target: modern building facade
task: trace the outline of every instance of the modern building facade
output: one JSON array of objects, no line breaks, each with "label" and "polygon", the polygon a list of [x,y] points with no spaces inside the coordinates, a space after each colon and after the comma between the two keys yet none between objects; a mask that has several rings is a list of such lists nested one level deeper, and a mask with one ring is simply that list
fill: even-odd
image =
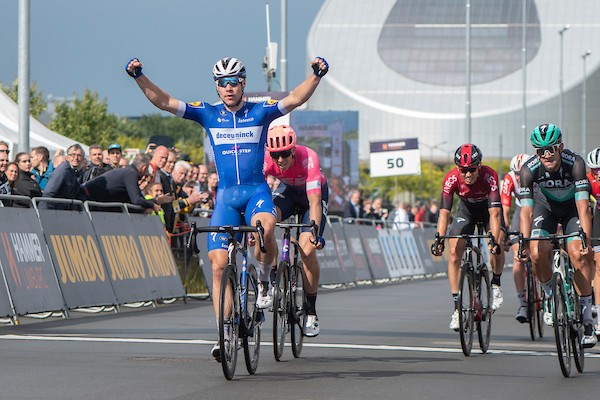
[{"label": "modern building facade", "polygon": [[[480,146],[487,158],[507,158],[524,151],[533,152],[528,139],[533,127],[546,122],[556,123],[563,129],[566,146],[581,153],[584,142],[582,135],[583,119],[587,122],[586,151],[600,145],[600,72],[600,2],[596,0],[380,0],[372,2],[357,0],[328,0],[322,7],[310,31],[307,46],[309,56],[325,56],[331,65],[331,70],[309,102],[309,108],[315,110],[359,110],[359,158],[365,160],[369,158],[369,142],[414,137],[422,144],[422,156],[442,161],[461,144],[470,141]],[[583,112],[584,76],[587,108]],[[466,24],[467,6],[470,2],[470,24]],[[471,49],[467,58],[467,40]],[[559,112],[562,97],[563,113]],[[591,55],[582,57],[590,49]],[[469,107],[471,118],[466,118]]]}]

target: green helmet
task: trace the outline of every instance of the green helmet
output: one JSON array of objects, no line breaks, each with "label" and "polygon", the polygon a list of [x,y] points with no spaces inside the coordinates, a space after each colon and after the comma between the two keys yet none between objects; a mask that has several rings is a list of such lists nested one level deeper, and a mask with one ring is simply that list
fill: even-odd
[{"label": "green helmet", "polygon": [[532,133],[530,138],[531,142],[534,147],[539,148],[547,146],[551,146],[562,143],[562,135],[560,129],[556,126],[552,124],[542,124],[535,128]]}]

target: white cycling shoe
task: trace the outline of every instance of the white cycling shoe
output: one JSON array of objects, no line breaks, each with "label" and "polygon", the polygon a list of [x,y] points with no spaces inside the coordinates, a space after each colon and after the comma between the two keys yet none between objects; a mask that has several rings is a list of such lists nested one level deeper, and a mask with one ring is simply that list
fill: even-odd
[{"label": "white cycling shoe", "polygon": [[316,337],[319,333],[320,332],[319,321],[318,317],[315,315],[307,315],[305,324],[304,329],[304,335],[308,337]]}]

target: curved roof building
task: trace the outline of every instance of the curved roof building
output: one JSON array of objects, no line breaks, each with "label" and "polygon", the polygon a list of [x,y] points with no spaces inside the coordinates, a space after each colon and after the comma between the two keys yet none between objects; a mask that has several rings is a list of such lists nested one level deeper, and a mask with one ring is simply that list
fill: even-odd
[{"label": "curved roof building", "polygon": [[[359,158],[369,158],[369,142],[401,138],[418,137],[428,156],[431,147],[436,147],[433,157],[446,161],[455,148],[468,140],[467,100],[470,86],[470,139],[480,146],[486,157],[509,157],[522,151],[533,152],[528,137],[533,127],[546,122],[556,123],[563,130],[566,146],[577,152],[582,152],[583,80],[585,67],[587,95],[587,151],[600,145],[600,133],[595,130],[600,124],[600,74],[600,3],[596,0],[526,0],[470,1],[470,73],[467,74],[466,0],[380,0],[373,2],[358,0],[328,0],[322,7],[310,31],[307,46],[309,55],[323,55],[331,65],[331,70],[311,99],[308,107],[317,110],[359,110]],[[526,74],[523,73],[523,2],[527,7],[525,35]],[[563,102],[562,125],[560,115],[561,37],[563,61]],[[558,33],[566,24],[570,27],[562,35]],[[589,49],[593,52],[585,59],[581,56]]]}]

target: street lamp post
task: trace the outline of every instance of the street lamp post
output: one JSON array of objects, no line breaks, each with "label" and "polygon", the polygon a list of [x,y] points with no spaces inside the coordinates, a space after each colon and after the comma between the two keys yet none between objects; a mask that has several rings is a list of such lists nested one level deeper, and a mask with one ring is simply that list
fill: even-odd
[{"label": "street lamp post", "polygon": [[570,25],[564,25],[562,29],[559,30],[560,40],[560,58],[559,63],[560,61],[559,84],[560,93],[559,100],[559,125],[560,129],[564,129],[563,122],[563,113],[564,113],[563,109],[564,105],[563,100],[563,53],[564,55],[563,46],[563,36],[566,31],[570,28]]},{"label": "street lamp post", "polygon": [[587,145],[587,82],[586,59],[592,52],[591,50],[587,50],[582,56],[583,64],[583,68],[582,101],[582,133],[581,156],[585,157]]}]

